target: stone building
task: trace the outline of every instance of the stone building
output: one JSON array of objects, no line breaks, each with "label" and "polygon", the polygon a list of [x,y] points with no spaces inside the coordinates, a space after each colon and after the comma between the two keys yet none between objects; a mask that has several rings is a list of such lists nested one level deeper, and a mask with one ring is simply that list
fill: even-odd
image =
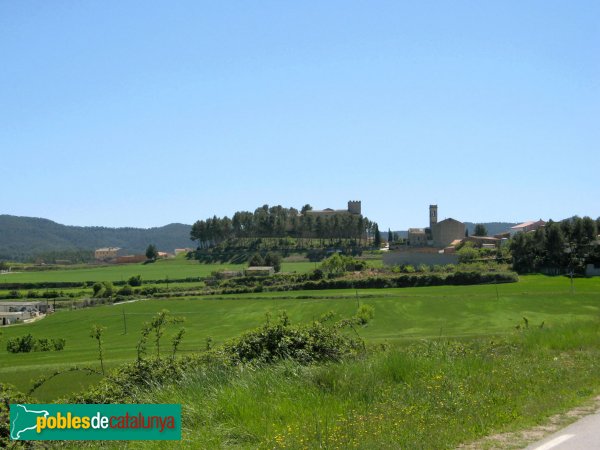
[{"label": "stone building", "polygon": [[348,205],[346,210],[336,210],[329,208],[322,210],[312,210],[306,211],[306,215],[321,216],[326,216],[338,214],[344,214],[361,215],[361,201],[348,201]]},{"label": "stone building", "polygon": [[428,241],[425,229],[423,228],[409,228],[408,233],[408,242],[410,246],[423,246],[427,245]]},{"label": "stone building", "polygon": [[121,249],[117,247],[110,247],[106,248],[100,248],[95,250],[95,259],[98,261],[109,261],[116,260],[118,253]]},{"label": "stone building", "polygon": [[464,238],[466,229],[464,223],[451,218],[445,219],[438,223],[438,209],[437,205],[430,205],[429,210],[429,217],[430,221],[429,228],[410,228],[408,234],[408,242],[410,246],[420,246],[427,245],[440,248],[446,247],[455,240]]}]

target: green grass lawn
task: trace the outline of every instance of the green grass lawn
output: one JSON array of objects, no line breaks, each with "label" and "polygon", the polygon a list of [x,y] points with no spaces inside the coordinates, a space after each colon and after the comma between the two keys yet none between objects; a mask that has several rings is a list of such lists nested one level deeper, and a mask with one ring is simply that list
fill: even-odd
[{"label": "green grass lawn", "polygon": [[[142,324],[162,309],[168,309],[172,314],[185,317],[186,332],[181,348],[181,352],[192,352],[204,349],[206,340],[210,336],[216,344],[261,324],[267,312],[274,316],[285,309],[293,322],[307,322],[330,310],[342,316],[351,316],[356,308],[356,290],[326,290],[265,293],[166,300],[151,300],[71,311],[60,311],[36,323],[3,328],[0,344],[0,381],[12,383],[22,390],[28,390],[32,379],[58,368],[76,365],[98,367],[96,342],[89,337],[90,326],[97,324],[106,327],[104,343],[107,364],[114,365],[134,359],[136,344]],[[367,289],[358,291],[359,301],[375,306],[375,319],[360,332],[368,342],[401,343],[416,339],[442,336],[467,337],[507,334],[526,316],[533,326],[544,322],[549,325],[600,316],[600,278],[575,280],[575,295],[570,295],[568,278],[560,277],[526,276],[517,283],[496,285],[430,287],[397,289]],[[65,338],[67,343],[63,352],[12,354],[5,351],[5,339],[30,333],[36,337]],[[39,390],[38,399],[47,400],[72,391],[77,385],[56,382]],[[165,336],[163,345],[168,346],[169,336]],[[94,381],[93,377],[81,376],[87,380]],[[127,328],[125,334],[124,311]]]}]

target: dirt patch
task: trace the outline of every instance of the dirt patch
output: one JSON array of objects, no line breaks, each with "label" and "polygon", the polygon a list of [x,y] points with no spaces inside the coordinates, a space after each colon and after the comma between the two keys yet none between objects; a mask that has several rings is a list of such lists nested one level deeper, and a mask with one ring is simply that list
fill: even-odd
[{"label": "dirt patch", "polygon": [[574,422],[583,417],[600,410],[600,395],[591,401],[567,412],[551,416],[546,423],[529,429],[519,431],[502,433],[491,435],[470,443],[460,445],[456,450],[499,450],[522,449],[529,444],[540,440]]}]

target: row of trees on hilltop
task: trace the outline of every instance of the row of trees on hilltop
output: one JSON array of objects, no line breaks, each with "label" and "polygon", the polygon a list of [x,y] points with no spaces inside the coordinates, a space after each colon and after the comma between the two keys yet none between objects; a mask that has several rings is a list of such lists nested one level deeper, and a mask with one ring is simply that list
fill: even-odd
[{"label": "row of trees on hilltop", "polygon": [[597,245],[597,236],[600,229],[600,218],[594,220],[588,217],[574,217],[560,222],[549,221],[545,226],[531,233],[520,233],[514,236],[511,241],[510,248],[512,255],[514,269],[522,273],[543,271],[560,273],[572,270],[582,273],[587,263],[600,264],[600,245]]},{"label": "row of trees on hilltop", "polygon": [[345,214],[335,214],[324,216],[305,213],[313,208],[309,205],[305,205],[300,211],[294,208],[285,208],[279,205],[271,207],[264,205],[253,212],[245,211],[236,212],[231,219],[226,216],[222,218],[214,216],[205,220],[199,220],[193,224],[190,235],[191,239],[198,242],[199,248],[209,248],[229,239],[259,238],[266,237],[284,238],[288,237],[300,239],[353,239],[360,243],[375,232],[376,224],[361,215]]}]

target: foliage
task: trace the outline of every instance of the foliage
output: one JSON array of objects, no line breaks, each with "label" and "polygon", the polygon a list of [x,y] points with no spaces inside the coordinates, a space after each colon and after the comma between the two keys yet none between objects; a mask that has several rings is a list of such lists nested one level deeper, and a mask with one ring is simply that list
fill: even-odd
[{"label": "foliage", "polygon": [[94,297],[101,298],[107,298],[112,297],[115,291],[113,283],[109,281],[105,281],[100,283],[94,283],[93,288]]},{"label": "foliage", "polygon": [[155,245],[151,244],[149,244],[146,249],[145,255],[148,260],[155,261],[158,256],[158,251]]},{"label": "foliage", "polygon": [[358,241],[363,240],[368,232],[374,232],[375,224],[361,215],[347,214],[335,214],[324,216],[306,214],[311,206],[307,205],[302,209],[303,213],[294,208],[284,208],[280,205],[274,206],[264,205],[253,212],[245,211],[236,212],[231,219],[227,217],[220,218],[214,216],[205,220],[196,221],[193,225],[190,234],[191,239],[198,242],[199,248],[209,248],[229,239],[244,239],[262,237],[291,237],[300,239],[317,238],[321,240],[346,238]]},{"label": "foliage", "polygon": [[473,235],[476,236],[481,236],[479,237],[487,236],[488,233],[486,228],[485,225],[481,224],[476,224],[475,226]]},{"label": "foliage", "polygon": [[134,287],[138,287],[142,285],[142,279],[140,274],[132,276],[128,279],[128,285]]},{"label": "foliage", "polygon": [[545,271],[551,273],[563,273],[567,271],[573,271],[577,273],[583,273],[586,263],[600,263],[600,245],[595,245],[598,231],[596,222],[588,217],[581,218],[575,217],[558,222],[549,221],[545,226],[533,232],[516,234],[511,240],[510,245],[514,269],[520,273],[527,273],[539,271]]},{"label": "foliage", "polygon": [[474,248],[473,244],[470,242],[466,242],[457,252],[459,263],[469,263],[474,261],[480,257],[480,253],[478,249]]},{"label": "foliage", "polygon": [[530,427],[534,423],[543,423],[558,411],[565,411],[593,397],[600,386],[600,376],[597,369],[600,341],[598,323],[576,322],[548,329],[531,328],[525,333],[515,333],[503,337],[460,339],[429,339],[334,362],[306,365],[290,360],[279,361],[274,364],[239,368],[212,364],[200,365],[169,382],[139,392],[138,401],[161,403],[181,403],[185,413],[183,417],[184,440],[193,448],[323,448],[340,449],[363,448],[460,448],[462,443],[469,443],[474,448],[496,447],[490,442],[477,443],[476,439],[503,431]]},{"label": "foliage", "polygon": [[93,259],[94,249],[101,247],[108,243],[121,248],[129,254],[143,254],[148,242],[153,242],[160,248],[171,249],[188,246],[190,225],[172,224],[161,227],[145,229],[128,227],[115,228],[70,226],[62,225],[46,219],[27,217],[20,217],[0,214],[0,260],[37,262],[42,260],[47,264],[53,263],[57,260],[69,260],[73,264],[86,263]]},{"label": "foliage", "polygon": [[12,386],[8,384],[0,383],[0,448],[8,448],[10,447],[15,448],[15,441],[10,439],[10,404],[20,403],[25,404],[33,403],[35,401],[28,396],[18,391]]},{"label": "foliage", "polygon": [[261,253],[256,253],[249,259],[248,264],[249,267],[264,266],[265,264],[264,258],[259,254]]},{"label": "foliage", "polygon": [[102,336],[105,330],[105,327],[97,326],[99,325],[94,324],[91,329],[90,333],[90,337],[91,337],[97,340],[98,348],[98,357],[100,361],[102,374],[105,374],[104,365],[104,356],[103,343]]},{"label": "foliage", "polygon": [[45,338],[41,338],[37,339],[29,333],[27,335],[19,337],[14,337],[7,340],[7,351],[11,353],[28,353],[34,351],[46,352],[49,351],[60,351],[64,349],[66,342],[64,338],[51,339]]},{"label": "foliage", "polygon": [[245,333],[240,338],[227,342],[219,352],[233,364],[252,362],[269,363],[283,359],[292,359],[304,364],[313,363],[319,361],[338,360],[347,355],[354,353],[359,347],[358,342],[341,334],[338,327],[329,326],[319,321],[314,321],[309,325],[302,325],[294,326],[290,325],[287,315],[283,313],[276,324],[270,324],[268,318],[263,326],[253,331]]},{"label": "foliage", "polygon": [[276,273],[281,271],[281,265],[282,259],[280,254],[278,253],[272,252],[268,252],[265,256],[264,261],[265,266],[270,266],[274,267],[274,270]]},{"label": "foliage", "polygon": [[366,325],[370,320],[374,318],[374,306],[366,304],[359,305],[359,307],[357,312],[355,316],[358,324],[361,325]]},{"label": "foliage", "polygon": [[381,235],[377,224],[375,224],[374,227],[374,239],[373,244],[375,248],[380,248],[381,246]]},{"label": "foliage", "polygon": [[127,284],[117,291],[117,295],[124,296],[129,296],[133,295],[134,292],[132,287],[128,284]]},{"label": "foliage", "polygon": [[366,261],[357,259],[350,256],[334,253],[320,264],[320,268],[325,274],[338,275],[348,271],[360,271],[366,269],[367,265]]}]

